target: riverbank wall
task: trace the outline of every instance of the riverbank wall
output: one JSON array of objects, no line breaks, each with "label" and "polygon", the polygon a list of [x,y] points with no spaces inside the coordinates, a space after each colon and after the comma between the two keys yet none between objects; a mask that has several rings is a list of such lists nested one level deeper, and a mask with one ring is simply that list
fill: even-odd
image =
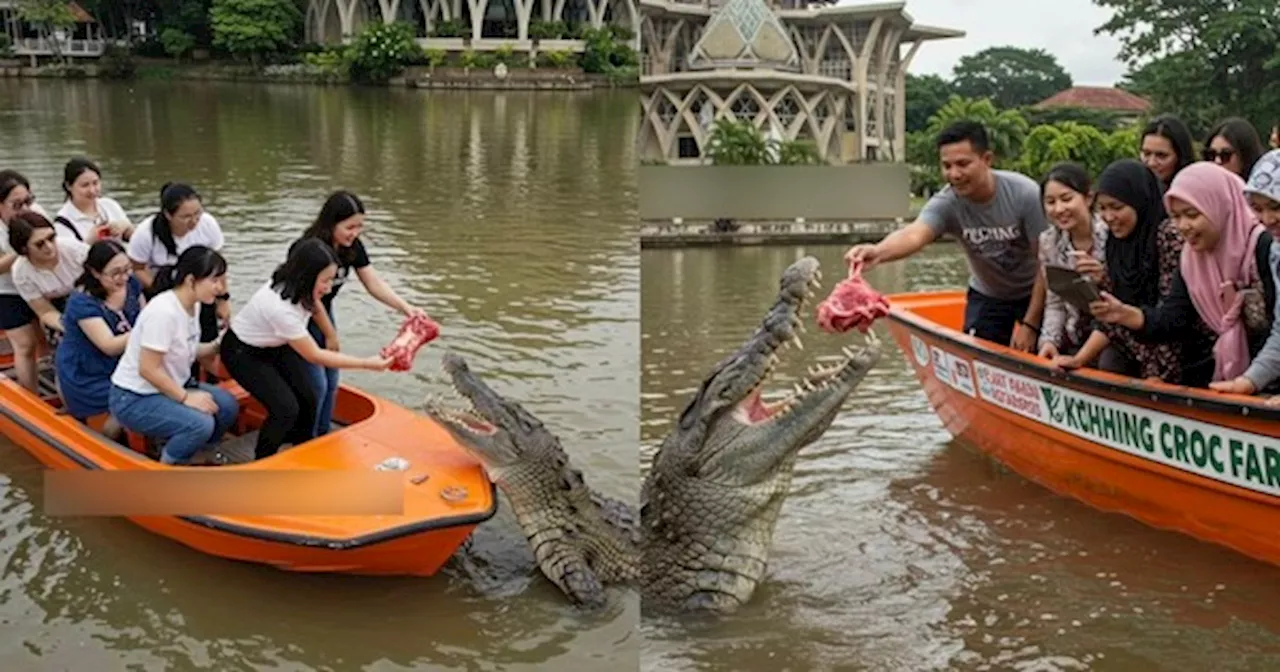
[{"label": "riverbank wall", "polygon": [[641,248],[660,248],[726,245],[813,244],[852,244],[878,241],[913,220],[916,209],[909,196],[909,172],[903,163],[869,163],[848,165],[688,165],[641,165],[638,174]]},{"label": "riverbank wall", "polygon": [[[170,60],[135,58],[135,63],[126,77],[110,71],[100,63],[47,64],[34,67],[19,59],[0,60],[0,77],[19,78],[102,79],[199,81],[228,81],[346,86],[355,85],[348,77],[335,75],[306,64],[255,66],[214,62],[179,64]],[[580,91],[599,89],[635,88],[639,80],[611,78],[607,75],[585,72],[580,68],[471,68],[448,66],[411,66],[384,84],[358,85],[429,89],[518,90]]]}]

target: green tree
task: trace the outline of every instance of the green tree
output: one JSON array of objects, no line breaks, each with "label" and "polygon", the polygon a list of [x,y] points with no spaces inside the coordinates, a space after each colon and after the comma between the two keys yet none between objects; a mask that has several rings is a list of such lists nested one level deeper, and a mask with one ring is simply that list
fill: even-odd
[{"label": "green tree", "polygon": [[942,77],[934,74],[918,75],[908,74],[905,79],[905,102],[906,132],[920,131],[927,127],[929,118],[935,114],[947,101],[954,91],[952,85]]},{"label": "green tree", "polygon": [[18,7],[18,15],[20,19],[36,26],[39,37],[51,45],[54,56],[62,63],[69,62],[61,50],[61,45],[58,40],[54,39],[55,31],[60,30],[70,31],[75,25],[75,19],[67,3],[61,0],[20,0]]},{"label": "green tree", "polygon": [[[1040,179],[1056,162],[1071,161],[1081,164],[1093,175],[1097,175],[1115,159],[1113,146],[1108,136],[1094,127],[1070,121],[1049,125],[1041,125],[1032,129],[1025,140],[1018,163],[1020,171],[1035,179]],[[1132,147],[1126,149],[1125,155],[1132,156],[1134,152]]]},{"label": "green tree", "polygon": [[1269,126],[1280,105],[1280,4],[1273,0],[1094,0],[1095,5],[1114,11],[1112,18],[1093,32],[1116,36],[1123,46],[1119,55],[1132,70],[1126,86],[1151,98],[1158,108],[1175,111],[1200,135],[1212,121],[1227,114],[1243,115],[1259,127]]},{"label": "green tree", "polygon": [[715,121],[709,139],[707,155],[715,165],[796,165],[821,163],[817,151],[811,144],[799,141],[779,141],[766,139],[750,122],[723,117]]},{"label": "green tree", "polygon": [[256,68],[264,57],[278,53],[293,44],[301,24],[302,14],[293,0],[214,0],[210,13],[210,22],[213,33],[213,45],[228,50],[236,58],[248,57]]},{"label": "green tree", "polygon": [[[1007,166],[1015,163],[1029,129],[1029,123],[1019,111],[1011,109],[1000,110],[988,99],[969,99],[954,95],[930,118],[926,133],[932,140],[947,126],[960,120],[970,120],[982,123],[986,128],[992,149],[995,153],[997,166]],[[937,163],[936,150],[932,162]]]},{"label": "green tree", "polygon": [[1015,108],[1034,104],[1072,86],[1072,79],[1053,56],[1042,49],[1026,49],[1010,46],[996,46],[962,57],[953,70],[953,88],[958,95],[973,98],[989,98],[1001,108]]}]

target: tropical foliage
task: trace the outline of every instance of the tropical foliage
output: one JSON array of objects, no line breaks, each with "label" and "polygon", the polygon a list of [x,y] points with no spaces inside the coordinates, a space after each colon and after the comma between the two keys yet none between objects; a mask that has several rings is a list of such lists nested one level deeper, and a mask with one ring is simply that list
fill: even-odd
[{"label": "tropical foliage", "polygon": [[766,138],[751,122],[722,117],[715,122],[710,134],[706,156],[716,165],[791,165],[814,164],[821,162],[816,149],[810,144],[799,141],[780,141]]}]

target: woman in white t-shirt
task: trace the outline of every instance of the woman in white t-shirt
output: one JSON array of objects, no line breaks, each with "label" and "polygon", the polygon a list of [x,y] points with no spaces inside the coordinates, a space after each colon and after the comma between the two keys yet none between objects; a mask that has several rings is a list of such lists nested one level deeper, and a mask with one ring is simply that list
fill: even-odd
[{"label": "woman in white t-shirt", "polygon": [[89,246],[74,240],[58,237],[51,222],[32,210],[16,214],[8,224],[9,245],[19,256],[11,268],[12,280],[19,295],[29,306],[53,341],[63,332],[62,311],[83,272]]},{"label": "woman in white t-shirt", "polygon": [[318,401],[317,391],[311,381],[311,366],[384,371],[392,361],[388,358],[376,357],[360,358],[321,348],[308,331],[308,321],[316,311],[324,310],[321,298],[330,291],[337,271],[338,260],[331,246],[312,237],[291,248],[288,259],[275,270],[270,281],[263,285],[235,315],[223,340],[220,355],[227,372],[267,410],[267,416],[258,435],[255,456],[260,459],[274,455],[285,442],[296,445],[313,438]]},{"label": "woman in white t-shirt", "polygon": [[130,239],[134,228],[123,208],[114,199],[101,195],[101,171],[95,163],[86,158],[76,157],[68,161],[64,168],[64,180],[62,186],[67,199],[54,217],[54,223],[58,225],[58,236],[68,237],[90,244],[100,239],[111,238],[126,241]]},{"label": "woman in white t-shirt", "polygon": [[[144,219],[138,226],[129,241],[128,254],[134,264],[135,274],[149,293],[155,273],[174,264],[181,253],[191,246],[201,245],[220,252],[224,244],[223,234],[216,219],[203,210],[200,196],[192,186],[180,183],[166,183],[160,190],[160,208],[157,213]],[[213,341],[219,331],[219,319],[225,324],[231,317],[229,296],[224,294],[212,305],[202,305],[200,309],[201,342]]]},{"label": "woman in white t-shirt", "polygon": [[48,215],[36,201],[28,180],[18,172],[4,169],[0,174],[0,329],[12,348],[14,365],[19,384],[33,392],[38,392],[38,374],[37,357],[40,341],[40,332],[37,325],[37,317],[25,300],[20,296],[12,278],[12,267],[19,257],[9,244],[8,222],[19,213],[28,211],[35,212],[48,220]]},{"label": "woman in white t-shirt", "polygon": [[201,447],[218,443],[225,432],[235,421],[239,412],[238,402],[229,392],[217,386],[195,381],[190,373],[195,360],[211,357],[217,352],[219,340],[200,344],[197,304],[208,304],[225,291],[227,264],[221,254],[202,246],[193,246],[182,253],[174,267],[156,279],[156,286],[162,291],[149,300],[138,316],[122,356],[112,376],[109,409],[121,426],[144,436],[165,441],[160,459],[163,464],[186,464]]}]

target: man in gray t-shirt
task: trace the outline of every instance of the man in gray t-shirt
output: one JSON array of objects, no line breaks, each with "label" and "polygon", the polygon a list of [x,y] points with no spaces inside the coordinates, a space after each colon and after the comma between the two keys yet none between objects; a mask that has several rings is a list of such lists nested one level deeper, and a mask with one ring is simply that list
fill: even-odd
[{"label": "man in gray t-shirt", "polygon": [[1037,253],[1037,238],[1048,225],[1037,184],[1025,175],[991,168],[993,159],[984,127],[976,122],[957,122],[943,131],[937,140],[943,172],[949,185],[930,199],[913,223],[891,234],[875,245],[857,245],[846,254],[846,260],[861,260],[867,266],[911,256],[944,233],[956,238],[967,254],[971,272],[963,330],[977,337],[1028,351],[1035,346],[1043,310],[1044,294]]}]

